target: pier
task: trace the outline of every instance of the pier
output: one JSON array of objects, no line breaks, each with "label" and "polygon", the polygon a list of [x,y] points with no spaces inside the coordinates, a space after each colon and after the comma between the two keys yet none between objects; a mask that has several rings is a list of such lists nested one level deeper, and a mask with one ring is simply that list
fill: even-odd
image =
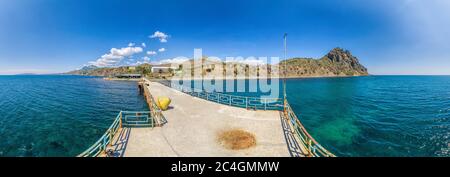
[{"label": "pier", "polygon": [[[256,98],[235,96],[218,93],[208,93],[201,91],[187,91],[183,88],[171,87],[170,83],[161,81],[157,82],[144,79],[139,84],[149,105],[150,112],[121,112],[103,137],[87,150],[78,156],[80,157],[95,156],[122,157],[193,157],[197,156],[208,157],[224,157],[234,156],[241,157],[245,156],[256,157],[333,157],[334,155],[321,146],[310,136],[288,104],[285,110],[282,100],[267,100]],[[243,130],[252,134],[256,140],[255,145],[247,149],[231,150],[224,147],[218,142],[218,136],[221,132],[236,129]],[[172,99],[172,103],[168,110],[161,112],[154,102],[158,96],[166,96]]]}]

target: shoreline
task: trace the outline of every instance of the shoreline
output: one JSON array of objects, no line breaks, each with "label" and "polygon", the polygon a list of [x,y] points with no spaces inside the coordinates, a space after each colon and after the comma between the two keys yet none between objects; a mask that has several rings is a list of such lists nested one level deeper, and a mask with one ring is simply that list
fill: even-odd
[{"label": "shoreline", "polygon": [[[255,77],[251,76],[253,77],[232,77],[234,78],[228,77],[173,77],[164,79],[160,78],[151,78],[149,79],[156,80],[169,80],[173,79],[186,80],[213,80],[211,79],[218,80],[238,80],[257,79],[284,79],[284,77],[278,77],[280,76],[274,77]],[[340,78],[355,77],[359,77],[374,76],[372,75],[360,75],[356,76],[287,76],[286,79],[298,79],[317,78]]]},{"label": "shoreline", "polygon": [[127,79],[115,78],[103,77],[103,80],[114,81],[140,81],[141,79],[142,78],[136,79]]}]

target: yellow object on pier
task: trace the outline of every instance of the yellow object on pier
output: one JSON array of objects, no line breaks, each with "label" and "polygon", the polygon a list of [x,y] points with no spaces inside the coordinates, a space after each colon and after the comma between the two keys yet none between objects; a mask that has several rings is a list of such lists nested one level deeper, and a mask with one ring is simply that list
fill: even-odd
[{"label": "yellow object on pier", "polygon": [[167,110],[171,102],[171,99],[167,97],[158,97],[157,101],[156,102],[157,106],[163,111]]}]

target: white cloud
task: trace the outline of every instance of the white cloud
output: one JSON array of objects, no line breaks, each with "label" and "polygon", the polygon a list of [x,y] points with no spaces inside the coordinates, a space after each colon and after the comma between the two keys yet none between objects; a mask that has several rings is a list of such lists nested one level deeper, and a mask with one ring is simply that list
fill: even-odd
[{"label": "white cloud", "polygon": [[169,35],[166,34],[162,32],[158,31],[157,31],[152,35],[148,37],[153,38],[157,38],[159,39],[161,43],[166,43],[168,38],[169,38]]},{"label": "white cloud", "polygon": [[158,52],[165,52],[167,50],[165,48],[162,48],[158,49]]},{"label": "white cloud", "polygon": [[178,64],[188,61],[189,59],[185,57],[175,57],[177,58],[167,59],[161,60],[160,59],[159,64],[167,64],[169,63],[174,64]]},{"label": "white cloud", "polygon": [[129,42],[128,47],[132,47],[135,46],[135,43],[130,43]]},{"label": "white cloud", "polygon": [[144,48],[147,46],[145,45],[147,44],[143,43],[140,45]]},{"label": "white cloud", "polygon": [[110,52],[112,54],[117,56],[121,56],[126,57],[131,56],[138,53],[142,52],[144,50],[140,47],[125,47],[127,48],[115,49],[117,48],[112,48]]},{"label": "white cloud", "polygon": [[143,64],[146,64],[150,62],[148,61],[138,61],[135,63],[129,65],[136,66]]},{"label": "white cloud", "polygon": [[137,62],[131,61],[132,60],[126,62],[127,65],[132,66],[138,66],[144,64],[150,64],[150,58],[147,56],[145,56],[140,59],[142,60],[135,61]]},{"label": "white cloud", "polygon": [[147,55],[156,55],[157,54],[156,51],[147,51]]},{"label": "white cloud", "polygon": [[95,61],[88,62],[90,63],[88,64],[93,65],[99,67],[107,67],[114,66],[120,62],[126,57],[129,57],[135,54],[140,53],[144,50],[140,47],[126,47],[124,48],[119,49],[115,48],[112,48],[109,53],[103,55]]},{"label": "white cloud", "polygon": [[257,59],[253,57],[251,57],[244,59],[241,57],[233,58],[235,57],[227,57],[225,61],[227,63],[239,63],[251,65],[262,65],[267,63],[262,59]]}]

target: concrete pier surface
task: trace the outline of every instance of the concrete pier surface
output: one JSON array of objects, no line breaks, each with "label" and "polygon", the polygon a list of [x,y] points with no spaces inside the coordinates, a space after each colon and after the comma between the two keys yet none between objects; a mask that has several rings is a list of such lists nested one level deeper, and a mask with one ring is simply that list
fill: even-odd
[{"label": "concrete pier surface", "polygon": [[[160,96],[166,96],[172,99],[169,110],[162,112],[169,123],[161,127],[147,128],[133,128],[123,129],[122,138],[117,138],[115,143],[117,149],[121,149],[120,156],[131,157],[195,157],[199,156],[204,157],[231,157],[236,156],[243,157],[247,156],[254,157],[274,157],[291,156],[282,124],[279,111],[257,111],[223,105],[198,98],[189,95],[155,82],[147,82],[149,90],[155,99]],[[241,150],[229,150],[220,145],[217,139],[219,133],[234,129],[239,129],[252,133],[256,139],[256,145],[250,148]]]}]

